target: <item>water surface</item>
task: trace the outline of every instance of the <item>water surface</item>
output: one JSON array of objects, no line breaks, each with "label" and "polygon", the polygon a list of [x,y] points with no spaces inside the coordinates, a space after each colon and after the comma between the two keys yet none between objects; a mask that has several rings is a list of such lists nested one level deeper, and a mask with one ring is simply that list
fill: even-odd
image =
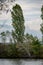
[{"label": "water surface", "polygon": [[43,65],[43,60],[34,60],[24,59],[26,60],[20,59],[0,59],[0,65]]}]

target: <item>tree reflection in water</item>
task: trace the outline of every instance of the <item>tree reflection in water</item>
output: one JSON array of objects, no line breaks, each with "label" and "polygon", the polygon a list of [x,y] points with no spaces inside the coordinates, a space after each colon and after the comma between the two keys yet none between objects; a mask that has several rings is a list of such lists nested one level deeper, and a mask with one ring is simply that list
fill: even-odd
[{"label": "tree reflection in water", "polygon": [[22,63],[23,61],[19,59],[15,59],[17,60],[13,60],[12,65],[15,65],[13,64],[18,65],[22,65]]}]

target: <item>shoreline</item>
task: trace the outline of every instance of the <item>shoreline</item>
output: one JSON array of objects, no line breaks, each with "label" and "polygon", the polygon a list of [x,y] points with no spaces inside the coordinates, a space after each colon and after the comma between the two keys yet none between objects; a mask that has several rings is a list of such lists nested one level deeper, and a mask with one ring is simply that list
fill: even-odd
[{"label": "shoreline", "polygon": [[0,57],[0,59],[43,59],[43,58],[39,58],[31,57],[32,58],[28,57],[12,57],[14,58],[10,57]]}]

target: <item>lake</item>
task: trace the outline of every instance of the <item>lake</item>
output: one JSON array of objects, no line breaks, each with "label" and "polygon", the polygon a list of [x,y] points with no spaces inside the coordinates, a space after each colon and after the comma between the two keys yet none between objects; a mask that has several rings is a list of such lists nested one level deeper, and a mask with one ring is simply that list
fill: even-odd
[{"label": "lake", "polygon": [[26,60],[20,59],[0,59],[0,65],[43,65],[43,60],[34,60],[24,59]]}]

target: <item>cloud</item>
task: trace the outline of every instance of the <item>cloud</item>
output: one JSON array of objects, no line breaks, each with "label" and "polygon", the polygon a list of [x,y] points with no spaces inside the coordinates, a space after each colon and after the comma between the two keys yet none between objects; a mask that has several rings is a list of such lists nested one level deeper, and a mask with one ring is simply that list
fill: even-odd
[{"label": "cloud", "polygon": [[24,10],[24,14],[25,16],[28,15],[26,16],[31,15],[32,16],[37,15],[41,15],[41,12],[39,11],[27,11],[25,12]]},{"label": "cloud", "polygon": [[40,19],[36,19],[34,20],[33,20],[25,22],[25,26],[28,30],[28,28],[34,30],[39,31],[40,29],[41,20]]},{"label": "cloud", "polygon": [[10,12],[6,14],[6,13],[3,12],[2,16],[1,14],[0,16],[0,20],[12,19],[11,18],[11,13]]},{"label": "cloud", "polygon": [[43,3],[43,0],[25,0],[26,3],[34,3],[39,4]]}]

